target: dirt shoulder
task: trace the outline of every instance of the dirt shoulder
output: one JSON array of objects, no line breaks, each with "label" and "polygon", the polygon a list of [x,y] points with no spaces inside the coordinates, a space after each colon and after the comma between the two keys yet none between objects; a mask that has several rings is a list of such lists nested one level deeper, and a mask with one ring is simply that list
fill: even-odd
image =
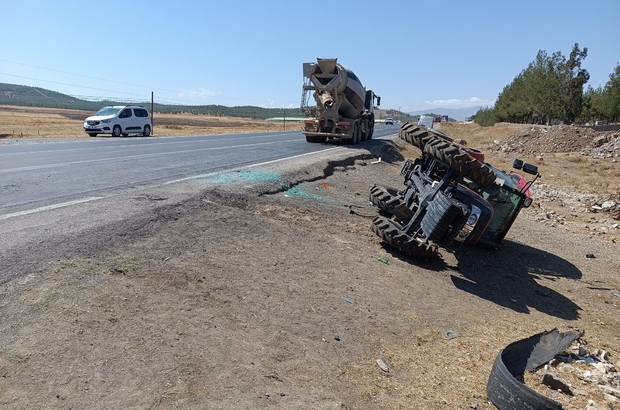
[{"label": "dirt shoulder", "polygon": [[[203,181],[203,193],[180,203],[167,203],[140,217],[57,242],[71,248],[68,257],[44,261],[35,267],[38,277],[0,300],[0,408],[226,408],[245,409],[268,408],[374,409],[491,408],[485,390],[491,366],[502,346],[551,328],[585,331],[584,342],[609,352],[612,362],[620,368],[619,299],[613,292],[620,291],[618,245],[612,228],[598,235],[580,225],[585,211],[575,211],[575,222],[558,223],[555,216],[543,217],[541,207],[567,207],[549,193],[543,205],[534,206],[519,216],[501,252],[471,246],[424,263],[411,259],[384,245],[368,228],[376,210],[368,204],[368,192],[373,183],[400,188],[399,163],[417,153],[397,140],[332,159],[222,174]],[[563,397],[565,408],[584,408],[588,398],[603,404],[606,398],[595,389],[586,397]],[[377,358],[388,364],[388,373],[378,367]],[[600,213],[611,223],[611,213]]]}]

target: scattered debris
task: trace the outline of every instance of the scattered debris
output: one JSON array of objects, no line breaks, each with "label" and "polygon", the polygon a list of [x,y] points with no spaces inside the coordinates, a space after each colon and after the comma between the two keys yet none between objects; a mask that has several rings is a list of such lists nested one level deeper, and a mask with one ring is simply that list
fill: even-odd
[{"label": "scattered debris", "polygon": [[372,161],[371,164],[377,164],[382,162],[382,160],[380,156],[379,159],[375,161]]},{"label": "scattered debris", "polygon": [[355,304],[355,301],[344,296],[342,296],[341,299],[349,303],[354,304]]},{"label": "scattered debris", "polygon": [[388,259],[383,257],[379,257],[378,259],[377,257],[377,260],[385,264],[389,264],[389,260]]},{"label": "scattered debris", "polygon": [[595,255],[591,253],[587,253],[589,254],[586,254],[586,258],[595,258]]},{"label": "scattered debris", "polygon": [[381,359],[377,359],[376,362],[381,369],[382,371],[387,373],[389,372],[389,368],[385,360],[380,358]]},{"label": "scattered debris", "polygon": [[570,386],[567,382],[557,375],[549,371],[545,370],[542,374],[540,380],[540,384],[543,384],[547,386],[551,389],[558,391],[558,390],[564,392],[564,393],[572,396],[574,394],[571,390]]},{"label": "scattered debris", "polygon": [[450,339],[454,339],[459,337],[459,334],[456,332],[452,330],[449,330],[444,333],[444,338],[450,340]]}]

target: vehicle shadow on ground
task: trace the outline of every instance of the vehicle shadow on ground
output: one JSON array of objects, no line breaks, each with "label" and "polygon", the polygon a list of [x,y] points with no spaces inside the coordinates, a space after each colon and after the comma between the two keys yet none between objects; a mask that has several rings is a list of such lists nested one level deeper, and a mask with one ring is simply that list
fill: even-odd
[{"label": "vehicle shadow on ground", "polygon": [[457,270],[462,276],[451,275],[451,279],[457,288],[518,312],[529,313],[532,308],[549,315],[568,320],[578,320],[580,307],[567,297],[544,285],[545,281],[553,282],[563,278],[578,280],[582,277],[582,272],[570,262],[548,252],[515,242],[506,240],[505,246],[500,252],[482,247],[469,247],[459,250],[456,254],[458,262]]},{"label": "vehicle shadow on ground", "polygon": [[404,262],[426,270],[437,272],[442,272],[450,269],[449,265],[445,262],[443,258],[439,257],[431,258],[427,260],[423,260],[412,257],[407,255],[388,244],[384,242],[381,242],[381,245],[384,251],[389,254],[391,258],[400,260]]}]

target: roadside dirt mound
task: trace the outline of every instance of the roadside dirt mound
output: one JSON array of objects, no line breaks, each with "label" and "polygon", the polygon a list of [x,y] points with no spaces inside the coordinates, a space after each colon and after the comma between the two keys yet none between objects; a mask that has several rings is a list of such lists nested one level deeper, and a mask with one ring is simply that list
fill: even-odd
[{"label": "roadside dirt mound", "polygon": [[590,155],[598,157],[620,157],[620,132],[616,131],[608,132],[598,132],[590,128],[573,126],[545,126],[531,125],[526,126],[502,141],[495,140],[491,148],[498,151],[537,155],[547,153],[579,152],[585,155]]}]

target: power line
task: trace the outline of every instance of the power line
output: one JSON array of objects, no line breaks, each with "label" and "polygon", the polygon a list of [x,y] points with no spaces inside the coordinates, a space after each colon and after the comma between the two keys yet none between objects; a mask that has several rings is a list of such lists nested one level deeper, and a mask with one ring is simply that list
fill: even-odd
[{"label": "power line", "polygon": [[85,86],[81,86],[67,83],[41,79],[23,76],[5,73],[0,72],[0,75],[4,75],[14,77],[33,80],[51,83],[70,86],[89,89],[100,91],[102,91],[131,95],[137,96],[141,94],[130,93],[98,88]]},{"label": "power line", "polygon": [[43,67],[21,63],[3,59],[0,59],[0,61],[6,62],[23,66],[40,69],[48,71],[56,72],[66,74],[92,79],[100,80],[109,82],[138,87],[147,88],[147,89],[164,91],[173,92],[179,92],[179,91],[147,86],[134,84],[113,80],[96,77],[74,73],[58,70]]},{"label": "power line", "polygon": [[[86,75],[59,70],[22,63],[17,62],[0,58],[0,61],[23,66],[49,71],[54,72],[103,81],[153,90],[166,91],[181,94],[188,92],[186,91],[181,91],[135,84]],[[100,91],[104,91],[119,94],[138,96],[142,97],[142,94],[131,93],[112,90],[92,87],[55,81],[23,76],[19,75],[4,73],[0,73],[0,75],[4,75],[14,77],[57,84]],[[215,97],[221,99],[234,101],[257,102],[263,103],[265,100],[260,100],[243,98],[239,98],[220,96]],[[188,105],[192,105],[194,104],[180,103],[177,102],[172,104]],[[116,98],[105,97],[105,99],[113,100]]]}]

